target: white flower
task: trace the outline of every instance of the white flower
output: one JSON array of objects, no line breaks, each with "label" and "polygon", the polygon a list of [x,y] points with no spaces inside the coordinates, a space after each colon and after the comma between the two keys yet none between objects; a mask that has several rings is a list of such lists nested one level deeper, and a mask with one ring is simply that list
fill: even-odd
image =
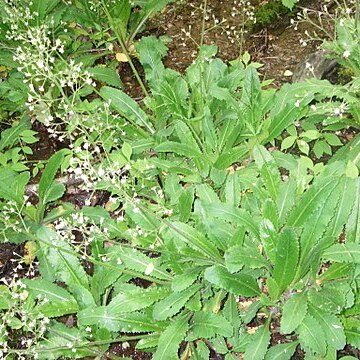
[{"label": "white flower", "polygon": [[145,275],[149,275],[153,272],[154,268],[154,264],[152,262],[148,264],[144,272]]},{"label": "white flower", "polygon": [[344,51],[342,56],[346,59],[351,55],[351,52],[348,50],[346,50]]}]

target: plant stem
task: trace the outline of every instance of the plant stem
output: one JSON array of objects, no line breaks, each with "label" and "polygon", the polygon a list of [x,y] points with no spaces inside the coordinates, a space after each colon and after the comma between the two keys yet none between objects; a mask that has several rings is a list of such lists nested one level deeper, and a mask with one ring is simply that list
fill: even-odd
[{"label": "plant stem", "polygon": [[200,47],[203,45],[205,32],[206,15],[207,11],[207,0],[204,0],[203,7],[204,5],[203,11],[202,26],[201,30]]},{"label": "plant stem", "polygon": [[123,38],[122,37],[118,30],[114,20],[107,8],[103,0],[102,1],[102,5],[109,21],[110,26],[114,32],[120,45],[123,52],[126,56],[129,64],[132,70],[134,75],[140,86],[145,96],[148,97],[149,95],[144,83],[141,78],[130,56]]}]

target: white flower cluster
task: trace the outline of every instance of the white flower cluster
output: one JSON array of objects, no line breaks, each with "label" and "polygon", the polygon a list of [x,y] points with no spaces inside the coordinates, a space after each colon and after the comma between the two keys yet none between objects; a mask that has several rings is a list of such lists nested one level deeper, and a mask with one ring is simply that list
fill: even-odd
[{"label": "white flower cluster", "polygon": [[[21,347],[28,349],[37,344],[39,340],[43,340],[50,319],[41,313],[32,311],[32,308],[26,305],[29,295],[25,284],[15,276],[12,278],[11,282],[4,278],[0,278],[0,282],[4,283],[10,291],[11,301],[11,307],[2,313],[2,318],[0,321],[0,332],[1,336],[0,341],[0,358],[5,358],[6,355],[10,348],[8,343],[5,339],[10,336],[10,328],[16,325],[17,332],[21,331],[28,335],[21,338]],[[38,304],[45,303],[49,300],[44,297],[40,299],[37,299]],[[35,352],[29,351],[35,360],[39,355]],[[28,336],[31,332],[32,336]],[[22,358],[20,354],[18,358]]]}]

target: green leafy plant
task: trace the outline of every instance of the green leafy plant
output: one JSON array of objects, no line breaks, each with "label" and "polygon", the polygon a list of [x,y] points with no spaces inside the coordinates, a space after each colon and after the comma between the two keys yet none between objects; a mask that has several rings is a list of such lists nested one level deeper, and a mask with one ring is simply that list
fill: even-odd
[{"label": "green leafy plant", "polygon": [[[360,135],[346,145],[337,143],[331,132],[340,121],[340,116],[329,117],[344,99],[355,99],[357,95],[348,91],[349,87],[335,86],[326,81],[313,80],[299,84],[287,84],[278,90],[268,88],[269,82],[262,82],[248,53],[228,64],[215,57],[216,46],[201,46],[198,58],[183,75],[164,66],[161,59],[168,53],[164,40],[145,36],[136,45],[147,83],[146,96],[140,104],[120,89],[119,81],[113,79],[98,90],[101,98],[89,99],[97,92],[86,81],[92,77],[79,71],[75,86],[62,94],[51,87],[49,76],[68,74],[57,70],[67,64],[59,57],[43,82],[49,96],[39,95],[32,111],[39,118],[56,114],[60,124],[50,129],[62,136],[66,130],[71,149],[59,150],[49,158],[37,185],[30,183],[30,173],[24,168],[16,169],[6,156],[12,148],[36,141],[27,117],[1,133],[0,147],[5,159],[0,165],[0,217],[2,242],[25,243],[22,264],[30,265],[26,278],[4,278],[0,290],[0,355],[6,359],[32,357],[41,359],[107,357],[111,344],[134,345],[137,351],[152,352],[154,360],[185,359],[210,359],[211,352],[223,355],[226,360],[243,357],[247,360],[290,359],[296,351],[302,351],[308,359],[336,359],[346,344],[360,348],[359,287],[358,283],[360,200],[359,163]],[[280,152],[274,146],[285,130],[299,141],[325,141],[340,148],[327,164],[315,164],[307,157]],[[130,25],[129,4],[111,9],[100,2],[101,10],[111,17],[111,28],[117,36],[126,36]],[[69,178],[75,178],[86,200],[76,207],[61,201]],[[123,31],[115,26],[115,12],[123,9],[129,17]],[[35,3],[49,15],[57,9],[65,12],[60,2]],[[89,5],[78,1],[72,10],[92,10]],[[92,207],[92,197],[104,193],[104,201]],[[40,86],[34,73],[30,73],[33,86]],[[325,120],[328,127],[319,131],[317,125]],[[299,123],[304,131],[298,134],[295,128]],[[58,51],[64,44],[55,42]],[[99,78],[107,74],[98,71]],[[59,181],[60,172],[66,176]]]}]

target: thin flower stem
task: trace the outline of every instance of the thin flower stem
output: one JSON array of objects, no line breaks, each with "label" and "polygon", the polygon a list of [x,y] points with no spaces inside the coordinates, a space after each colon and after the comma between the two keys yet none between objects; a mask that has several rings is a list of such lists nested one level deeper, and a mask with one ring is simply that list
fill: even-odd
[{"label": "thin flower stem", "polygon": [[204,0],[203,7],[204,7],[203,10],[202,27],[201,30],[200,47],[202,46],[204,42],[205,28],[206,21],[207,5],[207,0]]}]

